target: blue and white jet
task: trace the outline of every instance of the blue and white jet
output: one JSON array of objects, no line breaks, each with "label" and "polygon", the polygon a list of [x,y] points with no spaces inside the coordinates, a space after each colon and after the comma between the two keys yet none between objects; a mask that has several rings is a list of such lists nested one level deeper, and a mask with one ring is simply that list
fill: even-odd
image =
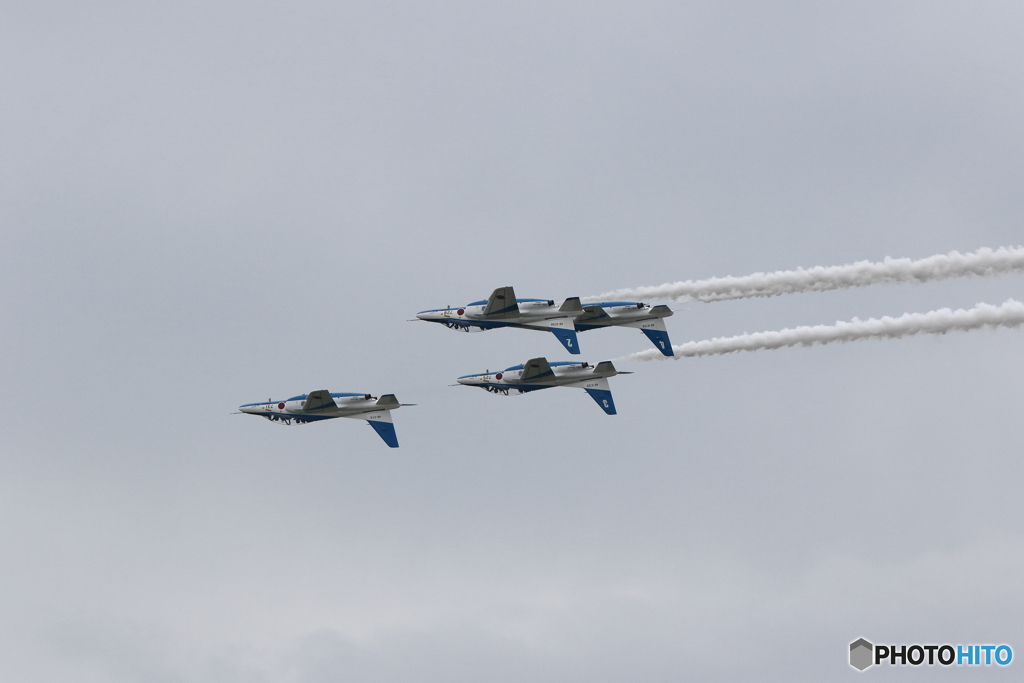
[{"label": "blue and white jet", "polygon": [[489,372],[458,377],[459,384],[482,388],[493,393],[508,395],[512,392],[519,394],[555,387],[583,388],[608,415],[616,415],[616,410],[607,379],[618,374],[632,374],[618,371],[610,361],[599,362],[595,367],[586,362],[548,362],[543,356],[495,373]]},{"label": "blue and white jet", "polygon": [[505,327],[552,332],[570,354],[580,354],[576,333],[615,326],[639,328],[665,356],[674,355],[663,318],[673,315],[673,311],[666,305],[653,306],[637,302],[607,302],[581,304],[579,297],[568,298],[559,306],[551,299],[516,299],[513,286],[497,288],[487,300],[476,301],[461,307],[427,310],[417,314],[418,319],[442,324],[452,329],[470,332],[476,332]]},{"label": "blue and white jet", "polygon": [[416,404],[401,404],[393,394],[385,394],[378,398],[369,394],[355,393],[332,393],[326,390],[319,390],[280,401],[269,400],[264,403],[251,403],[240,406],[240,412],[264,417],[273,423],[286,425],[301,424],[337,418],[365,419],[390,448],[395,448],[399,446],[390,411],[402,407]]}]

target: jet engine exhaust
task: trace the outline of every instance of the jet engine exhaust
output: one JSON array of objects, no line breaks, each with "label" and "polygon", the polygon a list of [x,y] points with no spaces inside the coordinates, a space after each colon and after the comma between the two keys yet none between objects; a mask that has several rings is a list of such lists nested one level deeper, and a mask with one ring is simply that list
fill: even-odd
[{"label": "jet engine exhaust", "polygon": [[727,276],[616,290],[585,299],[604,300],[625,298],[674,300],[684,302],[709,302],[807,292],[815,292],[891,283],[914,282],[920,283],[969,276],[989,276],[1007,273],[1024,272],[1024,247],[1001,247],[997,249],[981,248],[975,252],[964,254],[954,251],[917,260],[885,258],[882,262],[863,261],[839,266],[803,268],[767,273],[760,272],[741,277]]},{"label": "jet engine exhaust", "polygon": [[1024,323],[1024,303],[1009,299],[999,306],[981,303],[968,310],[945,308],[924,313],[906,313],[896,318],[885,316],[879,319],[840,321],[833,325],[806,326],[691,342],[672,346],[676,356],[666,356],[655,349],[638,352],[618,359],[624,361],[648,361],[674,358],[719,355],[742,351],[768,350],[799,345],[806,346],[871,339],[892,339],[921,334],[943,334],[953,331],[967,331],[983,328],[1018,327]]}]

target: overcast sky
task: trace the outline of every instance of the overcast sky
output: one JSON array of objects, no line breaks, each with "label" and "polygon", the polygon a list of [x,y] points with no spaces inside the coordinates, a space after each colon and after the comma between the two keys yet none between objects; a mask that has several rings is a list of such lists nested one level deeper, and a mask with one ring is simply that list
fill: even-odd
[{"label": "overcast sky", "polygon": [[[411,319],[418,310],[472,302],[507,284],[521,297],[561,298],[668,281],[1024,243],[1024,8],[1017,2],[461,2],[42,2],[5,2],[0,33],[0,378],[8,406],[0,418],[0,679],[37,682],[468,682],[807,681],[898,678],[899,669],[857,673],[846,664],[848,643],[1008,643],[1024,656],[1024,520],[1021,421],[1024,331],[1000,330],[634,364],[611,382],[619,414],[609,418],[582,391],[552,390],[510,399],[451,385],[457,376],[565,354],[553,335],[507,329],[469,336]],[[1024,297],[1024,275],[680,306],[667,322],[673,342]],[[365,423],[348,419],[288,429],[232,412],[239,404],[322,389],[393,394],[418,406],[393,413],[402,448],[389,450]],[[612,329],[581,334],[582,359],[595,362],[650,348],[639,330]],[[1021,664],[984,673],[1008,681]]]}]

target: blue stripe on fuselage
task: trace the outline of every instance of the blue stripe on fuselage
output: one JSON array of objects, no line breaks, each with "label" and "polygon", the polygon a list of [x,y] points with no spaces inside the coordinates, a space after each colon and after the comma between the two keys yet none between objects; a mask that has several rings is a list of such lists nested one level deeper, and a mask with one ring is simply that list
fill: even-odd
[{"label": "blue stripe on fuselage", "polygon": [[[568,366],[582,366],[582,362],[566,361],[558,361],[554,362],[549,362],[549,366],[553,367]],[[495,374],[491,372],[486,372],[484,373],[474,373],[458,377],[458,379],[462,379]],[[509,372],[526,369],[523,363],[497,372]]]},{"label": "blue stripe on fuselage", "polygon": [[502,390],[511,390],[513,389],[522,392],[534,391],[549,388],[553,388],[557,385],[525,385],[497,383],[484,383],[486,384],[465,385],[482,388],[494,388]]},{"label": "blue stripe on fuselage", "polygon": [[469,320],[458,318],[446,318],[437,320],[427,320],[427,322],[433,322],[448,325],[453,325],[466,327],[473,326],[488,329],[493,329],[506,326],[513,327],[521,326],[515,322],[492,321],[485,321]]},{"label": "blue stripe on fuselage", "polygon": [[[554,362],[548,362],[549,366],[554,367],[565,366],[582,365],[582,361],[556,361]],[[525,369],[524,363],[507,368],[502,372],[521,370]],[[489,374],[487,373],[477,373],[480,374]]]},{"label": "blue stripe on fuselage", "polygon": [[[330,395],[335,398],[342,397],[361,396],[365,396],[366,392],[358,393],[341,392],[339,393],[331,393]],[[266,402],[260,402],[247,404],[243,404],[239,407],[246,407],[259,406],[283,402],[279,400],[271,400]],[[304,400],[309,395],[302,395],[292,398],[286,399],[283,401]]]},{"label": "blue stripe on fuselage", "polygon": [[[420,313],[418,314],[439,312],[449,310],[457,310],[460,308],[467,308],[473,306],[480,306],[485,305],[489,302],[486,300],[472,302],[463,306],[457,306],[449,308],[430,309],[418,312]],[[551,301],[549,299],[517,298],[516,303],[542,302]]]},{"label": "blue stripe on fuselage", "polygon": [[498,310],[485,314],[491,316],[504,314],[513,311],[518,311],[518,307],[517,304],[512,304],[512,305],[504,307]]},{"label": "blue stripe on fuselage", "polygon": [[342,416],[336,415],[313,415],[301,413],[297,414],[281,412],[271,412],[260,413],[247,413],[269,419],[275,416],[283,419],[287,419],[310,422],[337,418]]}]

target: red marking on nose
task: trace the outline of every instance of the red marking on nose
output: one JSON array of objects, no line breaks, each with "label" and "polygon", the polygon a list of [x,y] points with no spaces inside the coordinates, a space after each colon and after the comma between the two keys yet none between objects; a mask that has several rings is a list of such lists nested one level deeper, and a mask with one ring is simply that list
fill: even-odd
[{"label": "red marking on nose", "polygon": [[458,308],[457,314],[461,316],[462,315],[464,314],[465,310],[465,309],[460,308],[459,310]]},{"label": "red marking on nose", "polygon": [[501,380],[503,375],[503,374],[499,372],[500,373],[496,373],[495,378],[497,380]]},{"label": "red marking on nose", "polygon": [[280,409],[284,409],[285,407],[285,403],[282,402],[278,404],[278,408]]}]

